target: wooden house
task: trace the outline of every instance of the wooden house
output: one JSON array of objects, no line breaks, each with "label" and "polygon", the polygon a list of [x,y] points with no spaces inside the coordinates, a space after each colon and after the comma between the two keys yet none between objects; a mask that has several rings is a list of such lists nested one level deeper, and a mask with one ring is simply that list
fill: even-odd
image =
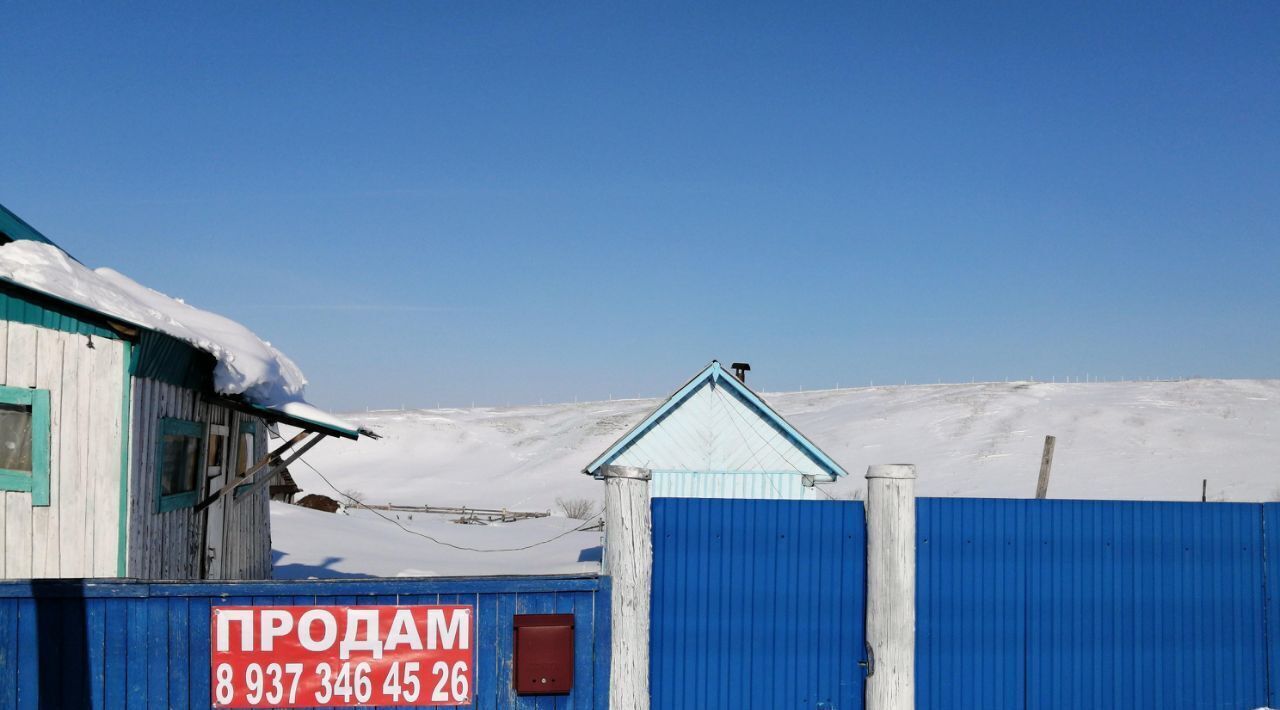
[{"label": "wooden house", "polygon": [[[17,216],[0,207],[0,578],[127,577],[154,579],[246,579],[271,577],[271,554],[268,488],[277,472],[325,436],[357,438],[357,429],[304,403],[299,390],[290,398],[271,386],[289,378],[305,383],[290,361],[240,325],[148,290],[111,271],[90,271]],[[275,452],[268,452],[268,430],[279,421],[303,430]],[[252,364],[265,364],[256,380],[244,375],[244,389],[225,384]]]},{"label": "wooden house", "polygon": [[650,496],[655,497],[744,498],[771,499],[811,499],[817,497],[814,486],[835,481],[846,472],[790,424],[738,378],[724,369],[714,360],[586,467],[583,472],[601,479],[604,465],[637,466],[651,470]]}]

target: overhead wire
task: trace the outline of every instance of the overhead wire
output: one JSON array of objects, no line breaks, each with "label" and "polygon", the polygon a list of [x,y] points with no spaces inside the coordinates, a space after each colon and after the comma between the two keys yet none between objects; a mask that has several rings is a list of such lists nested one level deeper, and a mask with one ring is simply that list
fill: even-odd
[{"label": "overhead wire", "polygon": [[485,553],[513,552],[526,550],[553,542],[575,532],[585,531],[600,522],[603,517],[602,513],[585,522],[580,526],[563,532],[555,536],[542,541],[518,547],[504,548],[478,548],[451,543],[422,532],[405,527],[399,521],[389,517],[377,510],[369,507],[359,500],[337,489],[327,477],[303,458],[299,457],[300,461],[314,472],[337,494],[349,500],[357,506],[370,512],[382,519],[394,525],[402,531],[411,535],[423,538],[438,545],[462,551]]}]

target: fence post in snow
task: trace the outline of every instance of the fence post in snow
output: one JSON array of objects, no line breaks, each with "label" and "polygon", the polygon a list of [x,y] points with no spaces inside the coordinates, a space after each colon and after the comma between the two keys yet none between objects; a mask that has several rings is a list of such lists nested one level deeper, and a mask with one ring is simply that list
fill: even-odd
[{"label": "fence post in snow", "polygon": [[866,710],[915,710],[914,658],[916,615],[915,611],[916,533],[915,466],[906,464],[871,465],[867,472],[867,557],[866,639],[868,650],[868,674],[865,688]]},{"label": "fence post in snow", "polygon": [[611,615],[612,625],[609,710],[649,710],[649,634],[652,566],[652,540],[649,487],[651,473],[648,469],[624,466],[606,466],[603,473],[606,485],[604,572],[612,577]]}]

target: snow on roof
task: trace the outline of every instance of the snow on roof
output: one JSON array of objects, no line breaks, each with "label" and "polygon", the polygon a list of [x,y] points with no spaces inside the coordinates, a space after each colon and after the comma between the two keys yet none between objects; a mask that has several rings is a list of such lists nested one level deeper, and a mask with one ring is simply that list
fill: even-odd
[{"label": "snow on roof", "polygon": [[91,310],[132,325],[170,335],[214,356],[216,363],[213,374],[215,391],[225,395],[241,395],[249,404],[354,434],[358,428],[305,402],[303,394],[307,379],[289,358],[241,324],[223,316],[196,308],[146,287],[109,268],[90,270],[51,244],[23,240],[0,245],[0,278]]}]

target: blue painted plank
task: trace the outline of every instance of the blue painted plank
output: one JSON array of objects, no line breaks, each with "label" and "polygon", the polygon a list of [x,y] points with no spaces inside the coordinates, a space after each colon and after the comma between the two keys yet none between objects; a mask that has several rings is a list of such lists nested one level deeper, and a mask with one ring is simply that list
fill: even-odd
[{"label": "blue painted plank", "polygon": [[593,632],[594,616],[591,594],[583,592],[561,592],[555,594],[555,613],[563,613],[574,614],[574,675],[571,695],[557,699],[556,707],[560,710],[571,710],[590,708],[594,693],[592,669],[591,636]]},{"label": "blue painted plank", "polygon": [[89,706],[93,708],[106,708],[107,674],[108,661],[107,650],[107,603],[111,600],[99,599],[88,599],[83,601],[86,614],[86,642],[84,651],[87,663],[87,673],[89,689]]},{"label": "blue painted plank", "polygon": [[191,597],[187,611],[188,627],[188,701],[191,708],[206,708],[212,704],[211,608],[213,603],[211,599]]},{"label": "blue painted plank", "polygon": [[493,594],[477,595],[476,610],[477,644],[475,655],[476,668],[473,675],[475,684],[475,707],[479,710],[489,710],[496,706],[498,689],[502,682],[499,674],[498,651],[498,643],[499,625],[497,617],[497,596]]},{"label": "blue painted plank", "polygon": [[148,601],[143,599],[129,599],[127,603],[127,616],[126,677],[127,707],[131,710],[147,708],[149,676],[148,672],[150,656],[149,651],[150,642]]},{"label": "blue painted plank", "polygon": [[162,600],[150,600],[145,609],[147,613],[147,703],[149,708],[163,710],[169,706],[168,680],[169,674],[169,644],[168,609],[166,601]]},{"label": "blue painted plank", "polygon": [[7,708],[17,707],[18,701],[18,671],[20,664],[18,645],[18,617],[19,599],[0,599],[0,707]]},{"label": "blue painted plank", "polygon": [[496,684],[494,688],[494,707],[503,710],[509,710],[518,706],[512,682],[512,666],[513,652],[511,627],[517,606],[517,595],[512,593],[497,594],[497,611],[495,619],[497,624],[497,643]]},{"label": "blue painted plank", "polygon": [[127,688],[126,672],[127,668],[128,613],[128,600],[116,598],[103,598],[99,600],[104,610],[104,707],[112,710],[126,706]]},{"label": "blue painted plank", "polygon": [[166,600],[157,600],[153,601],[158,607],[166,601],[168,648],[168,706],[176,710],[190,707],[189,703],[190,687],[190,656],[188,602],[188,598],[170,598]]},{"label": "blue painted plank", "polygon": [[595,596],[594,606],[595,610],[593,641],[593,681],[595,694],[593,707],[599,710],[606,710],[608,706],[610,681],[611,637],[612,579],[609,577],[601,577],[599,591]]},{"label": "blue painted plank", "polygon": [[19,660],[17,690],[17,709],[39,708],[41,702],[40,695],[40,635],[37,603],[35,599],[28,598],[18,600],[18,644]]}]

